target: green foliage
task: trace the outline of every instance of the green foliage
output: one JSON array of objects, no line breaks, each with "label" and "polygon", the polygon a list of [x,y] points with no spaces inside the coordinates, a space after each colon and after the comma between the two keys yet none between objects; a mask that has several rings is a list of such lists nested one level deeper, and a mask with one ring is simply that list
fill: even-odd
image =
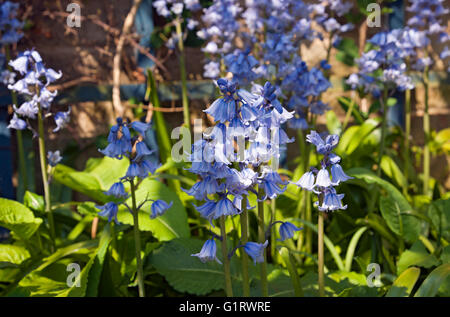
[{"label": "green foliage", "polygon": [[26,240],[30,238],[36,231],[39,227],[42,222],[42,218],[37,218],[33,215],[32,211],[25,206],[16,201],[0,198],[0,226],[4,227],[12,231],[14,235],[21,239]]},{"label": "green foliage", "polygon": [[[187,214],[185,209],[177,195],[168,188],[161,182],[156,180],[147,178],[141,182],[136,193],[136,197],[138,204],[146,199],[152,199],[154,200],[161,199],[168,202],[173,201],[173,205],[165,214],[154,219],[150,219],[150,207],[152,203],[146,201],[139,212],[139,222],[140,230],[147,231],[151,231],[156,238],[161,241],[166,241],[176,238],[189,237],[189,230],[187,220]],[[133,225],[133,216],[126,207],[122,205],[119,209],[118,218],[121,223]],[[131,197],[127,201],[128,206],[131,206]]]},{"label": "green foliage", "polygon": [[202,263],[198,258],[190,255],[197,253],[201,250],[204,241],[193,239],[180,238],[182,239],[174,239],[169,242],[164,244],[151,255],[149,262],[159,273],[163,275],[170,285],[178,291],[199,295],[205,295],[215,290],[219,290],[224,288],[224,274],[222,265],[215,262]]},{"label": "green foliage", "polygon": [[101,158],[92,158],[87,161],[86,168],[82,171],[77,171],[65,165],[59,164],[55,167],[53,178],[58,182],[95,200],[100,203],[104,203],[108,201],[108,197],[104,195],[104,192],[108,190],[113,183],[117,182],[120,178],[124,176],[129,165],[128,159],[124,158],[121,160],[114,159],[107,157]]}]

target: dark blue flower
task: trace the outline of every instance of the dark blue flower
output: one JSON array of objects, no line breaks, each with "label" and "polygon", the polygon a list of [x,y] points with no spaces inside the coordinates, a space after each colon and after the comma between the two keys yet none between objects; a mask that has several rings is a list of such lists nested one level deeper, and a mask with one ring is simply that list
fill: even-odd
[{"label": "dark blue flower", "polygon": [[151,213],[150,218],[153,219],[164,214],[173,204],[173,202],[171,202],[168,204],[163,200],[157,200],[153,202],[151,206]]},{"label": "dark blue flower", "polygon": [[243,247],[246,253],[253,259],[254,263],[254,264],[264,262],[264,251],[268,244],[268,243],[267,239],[264,244],[252,242],[247,242]]},{"label": "dark blue flower", "polygon": [[302,230],[302,228],[299,228],[289,222],[285,222],[281,224],[279,228],[280,239],[277,240],[282,241],[289,239],[293,237],[296,230],[297,231]]},{"label": "dark blue flower", "polygon": [[96,206],[97,208],[101,210],[102,211],[98,213],[99,215],[104,217],[108,217],[108,222],[112,222],[111,221],[113,218],[116,224],[120,224],[119,223],[117,219],[118,207],[116,203],[112,202],[109,202],[102,206]]},{"label": "dark blue flower", "polygon": [[124,186],[122,182],[116,182],[118,183],[114,183],[106,193],[105,191],[105,195],[109,196],[113,196],[117,198],[127,198],[128,196],[128,195],[125,190]]}]

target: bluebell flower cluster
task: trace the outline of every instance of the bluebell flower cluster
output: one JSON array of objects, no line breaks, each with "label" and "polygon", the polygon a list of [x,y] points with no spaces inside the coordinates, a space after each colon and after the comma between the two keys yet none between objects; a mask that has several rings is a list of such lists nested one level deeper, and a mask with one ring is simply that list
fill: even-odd
[{"label": "bluebell flower cluster", "polygon": [[[18,42],[23,36],[21,30],[23,27],[23,23],[17,19],[19,4],[8,1],[4,1],[6,2],[0,3],[0,48],[9,46]],[[0,52],[0,83],[1,83],[7,86],[14,83],[16,74],[7,69],[5,64],[6,60],[6,56]]]},{"label": "bluebell flower cluster", "polygon": [[[48,88],[50,84],[62,77],[61,71],[57,72],[50,68],[46,68],[40,55],[36,50],[29,50],[20,54],[15,60],[10,60],[9,65],[17,72],[24,77],[8,85],[8,89],[24,95],[26,101],[18,108],[13,104],[14,114],[8,127],[14,129],[23,130],[27,128],[33,131],[34,135],[37,135],[30,124],[30,120],[36,119],[39,111],[43,111],[43,116],[47,117],[52,115],[51,110],[51,105],[58,92],[56,91],[51,92]],[[63,128],[69,121],[70,109],[66,112],[58,112],[53,115],[55,121],[56,127],[53,131],[56,132]]]},{"label": "bluebell flower cluster", "polygon": [[185,9],[192,11],[196,11],[202,8],[198,0],[158,0],[153,2],[153,6],[154,6],[158,14],[159,15],[167,18],[173,15],[177,16],[181,16],[181,15]]},{"label": "bluebell flower cluster", "polygon": [[203,49],[209,61],[205,64],[205,77],[216,78],[223,71],[227,71],[233,74],[233,81],[241,87],[256,83],[260,80],[273,80],[278,97],[286,101],[289,110],[294,110],[294,118],[288,122],[291,128],[300,129],[308,129],[308,114],[322,115],[329,107],[320,100],[321,94],[331,86],[325,74],[331,67],[327,61],[321,61],[320,66],[309,69],[301,59],[301,44],[310,42],[316,38],[324,38],[313,26],[313,23],[325,23],[327,31],[334,37],[351,29],[351,24],[340,25],[335,18],[341,17],[350,11],[351,4],[338,1],[330,1],[316,5],[297,0],[271,1],[259,1],[251,0],[245,1],[245,6],[240,6],[239,1],[227,0],[215,1],[212,6],[204,10],[203,20],[204,28],[198,32],[199,36],[206,40],[206,45]]},{"label": "bluebell flower cluster", "polygon": [[206,41],[207,44],[203,50],[207,55],[208,57],[204,67],[204,76],[207,78],[218,78],[220,75],[220,59],[226,54],[230,53],[234,46],[233,42],[240,29],[240,25],[238,21],[242,9],[239,5],[239,2],[235,0],[215,0],[211,6],[203,10],[202,21],[203,27],[197,32],[197,36]]},{"label": "bluebell flower cluster", "polygon": [[[199,0],[158,0],[153,2],[153,6],[156,10],[157,14],[161,16],[166,18],[170,18],[181,19],[183,11],[187,10],[193,12],[200,10],[201,6]],[[180,39],[180,35],[174,32],[172,32],[170,38],[166,41],[166,45],[170,50],[174,50],[176,46]],[[193,30],[198,24],[198,22],[192,19],[188,18],[185,25],[187,30]],[[181,35],[185,39],[185,34]]]},{"label": "bluebell flower cluster", "polygon": [[[116,120],[116,124],[112,126],[108,135],[108,144],[105,149],[99,151],[106,156],[117,159],[121,159],[125,157],[129,159],[130,164],[126,172],[125,176],[111,186],[104,194],[111,198],[111,201],[102,206],[97,206],[101,211],[98,215],[108,217],[108,221],[114,219],[117,224],[117,218],[118,206],[123,203],[132,213],[132,211],[125,201],[129,196],[125,189],[124,182],[134,182],[135,178],[142,179],[148,177],[149,173],[154,174],[157,169],[160,165],[154,163],[148,158],[154,151],[150,150],[144,140],[147,130],[151,128],[148,124],[138,121],[128,122],[119,117]],[[164,214],[169,209],[172,207],[173,202],[168,203],[162,200],[158,200],[146,199],[138,209],[147,201],[152,201],[150,213],[150,218],[153,219]]]},{"label": "bluebell flower cluster", "polygon": [[[291,95],[287,104],[288,108],[295,111],[294,118],[288,122],[289,127],[296,129],[300,129],[305,130],[309,128],[308,123],[308,114],[322,115],[328,109],[328,105],[322,102],[320,99],[321,94],[331,87],[329,80],[325,76],[322,70],[316,67],[308,68],[305,62],[300,59],[296,59],[290,70],[284,78],[281,84],[283,91],[290,91]],[[329,68],[327,63],[322,61],[321,64],[323,68]]]},{"label": "bluebell flower cluster", "polygon": [[17,17],[19,7],[19,3],[9,2],[11,1],[6,1],[0,4],[0,31],[1,35],[0,40],[0,45],[7,45],[11,44],[16,43],[23,37],[23,33],[21,31],[24,25],[24,22],[18,20]]},{"label": "bluebell flower cluster", "polygon": [[340,165],[341,158],[332,152],[339,143],[339,135],[328,135],[324,140],[316,131],[312,131],[306,137],[307,142],[313,144],[316,148],[317,153],[324,156],[322,157],[320,170],[313,167],[302,176],[295,184],[303,189],[313,192],[318,196],[318,200],[315,203],[319,210],[324,212],[347,209],[347,205],[343,205],[342,200],[345,194],[337,194],[335,187],[344,182],[352,178],[345,173]]},{"label": "bluebell flower cluster", "polygon": [[375,34],[368,42],[374,47],[363,54],[357,61],[359,69],[358,73],[353,74],[348,78],[347,82],[352,89],[361,88],[365,93],[369,93],[378,98],[383,90],[393,90],[397,89],[401,91],[414,88],[414,85],[410,76],[408,76],[405,58],[412,56],[417,48],[426,44],[427,40],[422,33],[407,29],[398,29],[388,32],[380,32]]},{"label": "bluebell flower cluster", "polygon": [[[188,190],[182,189],[196,199],[205,203],[198,205],[194,205],[202,217],[208,220],[213,227],[213,221],[224,216],[234,216],[240,214],[244,208],[249,209],[253,208],[246,197],[251,193],[257,195],[259,200],[274,199],[285,191],[288,182],[283,180],[277,172],[276,162],[279,156],[279,147],[284,144],[292,142],[281,126],[294,115],[283,107],[278,99],[276,89],[269,81],[263,86],[254,85],[251,92],[240,88],[236,81],[232,81],[225,79],[218,79],[217,85],[222,94],[205,112],[212,117],[216,125],[203,133],[203,139],[195,142],[192,147],[192,153],[188,156],[191,163],[190,171],[200,176],[200,180]],[[260,256],[256,256],[256,247],[250,243],[245,249],[250,256],[259,261]],[[201,252],[203,259],[211,259],[210,255],[205,258]]]},{"label": "bluebell flower cluster", "polygon": [[[408,26],[423,33],[427,39],[437,38],[440,43],[446,43],[450,41],[450,35],[447,31],[447,21],[445,17],[450,11],[445,5],[443,0],[409,0],[410,6],[407,7],[407,11],[411,12],[411,16],[407,22]],[[422,54],[422,56],[417,56],[416,64],[413,64],[413,68],[419,71],[423,71],[427,66],[431,66],[433,62],[429,55],[431,54]],[[450,62],[447,45],[445,46],[442,52],[438,52],[440,59],[445,60],[447,59],[448,70],[450,71]],[[421,47],[425,49],[425,44]]]}]

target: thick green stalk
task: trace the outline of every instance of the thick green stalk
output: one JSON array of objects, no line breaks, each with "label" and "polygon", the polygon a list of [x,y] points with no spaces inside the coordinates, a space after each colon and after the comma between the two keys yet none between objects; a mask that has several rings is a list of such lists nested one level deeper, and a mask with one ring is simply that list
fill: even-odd
[{"label": "thick green stalk", "polygon": [[405,182],[403,192],[406,196],[408,192],[409,164],[410,166],[410,154],[409,150],[410,144],[411,122],[411,90],[405,90],[405,126],[404,149],[404,174]]},{"label": "thick green stalk", "polygon": [[424,140],[424,146],[423,169],[424,175],[423,182],[423,195],[429,195],[429,189],[430,167],[430,151],[429,147],[430,131],[429,103],[429,70],[427,65],[424,72],[424,79],[425,101],[424,99],[425,107],[423,120]]},{"label": "thick green stalk", "polygon": [[324,287],[324,221],[323,212],[319,211],[318,212],[318,266],[318,278],[319,290],[319,294],[320,298],[325,296]]},{"label": "thick green stalk", "polygon": [[178,17],[175,22],[176,31],[178,38],[178,47],[180,52],[179,56],[180,70],[182,94],[182,102],[183,110],[184,124],[190,131],[190,117],[188,97],[187,90],[187,86],[186,69],[185,62],[184,49],[183,36],[181,26],[181,22]]},{"label": "thick green stalk", "polygon": [[39,104],[38,115],[38,132],[39,136],[38,140],[39,146],[39,153],[41,169],[44,192],[45,211],[47,215],[49,225],[51,252],[54,252],[56,243],[55,238],[55,227],[52,209],[51,206],[51,199],[50,188],[48,180],[47,168],[46,155],[44,135],[44,126],[42,110]]},{"label": "thick green stalk", "polygon": [[[265,234],[264,211],[264,201],[258,201],[258,239],[259,243],[265,243]],[[267,271],[267,258],[266,249],[263,252],[264,261],[260,265],[261,282],[262,296],[267,298],[268,294],[268,290]],[[258,197],[262,197],[262,189],[259,189],[259,193]]]},{"label": "thick green stalk", "polygon": [[144,282],[143,269],[141,255],[141,242],[139,226],[139,220],[135,193],[136,189],[133,178],[130,182],[130,186],[132,202],[132,206],[134,225],[134,229],[135,249],[136,255],[137,275],[138,281],[139,297],[145,297],[145,289]]},{"label": "thick green stalk", "polygon": [[[241,249],[242,272],[243,286],[243,297],[250,297],[250,287],[248,267],[248,257],[245,251]],[[241,241],[244,246],[248,241],[248,214],[246,206],[246,200],[244,197],[244,205],[242,213],[240,214],[241,226]]]},{"label": "thick green stalk", "polygon": [[[17,199],[21,201],[23,200],[23,195],[28,188],[28,179],[26,171],[25,157],[22,132],[21,130],[16,130],[17,148],[18,152],[19,164],[20,177],[19,178],[22,182],[23,187],[23,191],[22,195],[18,195]],[[5,51],[6,63],[8,66],[8,70],[12,72],[12,68],[8,64],[11,58],[10,53],[9,46],[5,44]],[[17,106],[17,96],[15,92],[11,91],[12,104]]]},{"label": "thick green stalk", "polygon": [[222,249],[223,262],[225,281],[225,288],[226,296],[228,297],[232,297],[233,295],[232,287],[231,274],[230,265],[230,261],[228,257],[228,251],[226,234],[225,221],[225,216],[221,216],[220,219],[220,226],[222,241],[221,245]]},{"label": "thick green stalk", "polygon": [[382,119],[380,147],[377,165],[377,175],[380,176],[381,174],[381,161],[384,153],[385,147],[385,143],[387,124],[387,111],[386,107],[387,97],[387,91],[385,88],[383,95],[383,100],[381,100],[382,112]]}]

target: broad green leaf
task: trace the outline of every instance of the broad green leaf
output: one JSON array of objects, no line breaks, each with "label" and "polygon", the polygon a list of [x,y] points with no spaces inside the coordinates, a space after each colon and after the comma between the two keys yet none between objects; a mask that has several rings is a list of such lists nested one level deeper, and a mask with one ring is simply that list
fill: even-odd
[{"label": "broad green leaf", "polygon": [[175,239],[166,243],[160,248],[154,251],[150,256],[149,263],[154,266],[159,273],[163,275],[170,285],[179,292],[185,292],[198,295],[205,295],[215,290],[219,290],[224,288],[224,275],[223,266],[214,261],[203,263],[196,257],[190,256],[201,251],[204,241],[194,239],[184,239]]},{"label": "broad green leaf", "polygon": [[368,136],[375,130],[378,124],[378,122],[377,121],[372,119],[367,119],[358,129],[358,130],[350,141],[348,146],[345,151],[345,154],[348,155],[352,154],[362,143],[365,139]]},{"label": "broad green leaf", "polygon": [[426,268],[430,268],[439,264],[438,259],[433,255],[428,253],[425,247],[421,241],[416,241],[409,250],[405,250],[401,255],[397,263],[397,274],[401,273],[407,268],[411,266],[417,266]]},{"label": "broad green leaf", "polygon": [[45,206],[44,199],[42,196],[35,193],[29,192],[31,191],[26,191],[24,197],[24,205],[31,209],[31,210],[38,211],[43,213],[45,210]]},{"label": "broad green leaf", "polygon": [[420,233],[421,221],[416,217],[407,213],[411,211],[409,204],[404,204],[404,201],[397,201],[391,196],[386,197],[382,196],[380,198],[380,209],[381,213],[387,224],[392,231],[406,240],[410,242],[416,241],[418,238]]},{"label": "broad green leaf", "polygon": [[435,296],[438,292],[441,284],[445,282],[450,274],[450,263],[446,263],[441,265],[432,271],[425,280],[415,294],[415,297],[431,297]]},{"label": "broad green leaf", "polygon": [[380,207],[382,215],[390,229],[397,234],[402,236],[408,241],[413,242],[417,240],[420,232],[421,220],[414,215],[414,211],[404,196],[399,192],[395,186],[375,175],[372,171],[365,168],[353,168],[347,171],[348,176],[349,175],[362,180],[369,184],[376,184],[383,188],[386,196],[380,197]]},{"label": "broad green leaf", "polygon": [[408,297],[412,290],[420,275],[420,268],[415,267],[411,267],[406,270],[402,272],[402,274],[396,279],[386,295],[386,297]]},{"label": "broad green leaf", "polygon": [[38,228],[42,222],[42,218],[36,218],[31,210],[30,210],[25,206],[18,202],[11,200],[0,198],[0,226],[4,227],[10,230],[20,238],[25,240],[30,238]]},{"label": "broad green leaf", "polygon": [[[155,237],[161,241],[166,241],[176,238],[189,237],[190,233],[187,221],[187,213],[178,196],[161,182],[156,180],[147,178],[140,183],[136,193],[136,199],[138,205],[146,199],[154,199],[152,200],[162,199],[168,203],[172,201],[174,205],[164,213],[165,214],[154,219],[150,219],[150,210],[152,202],[146,202],[142,207],[139,213],[139,229],[145,231],[151,231]],[[126,224],[133,225],[133,216],[126,207],[122,205],[119,209],[118,216],[119,222]],[[127,201],[128,206],[131,206],[131,196]]]},{"label": "broad green leaf", "polygon": [[21,246],[12,245],[8,244],[0,244],[0,265],[2,262],[6,262],[18,265],[19,264],[30,257],[30,252],[29,254],[28,250]]},{"label": "broad green leaf", "polygon": [[381,162],[381,167],[384,173],[389,177],[394,180],[399,187],[404,187],[406,183],[406,180],[403,173],[392,158],[386,155],[383,155]]},{"label": "broad green leaf", "polygon": [[340,121],[334,111],[327,111],[326,114],[326,123],[328,131],[332,134],[336,134],[340,135],[342,130],[342,125]]},{"label": "broad green leaf", "polygon": [[433,202],[429,207],[428,211],[428,215],[434,227],[437,231],[439,235],[443,236],[447,241],[450,241],[450,199],[445,200],[441,199]]},{"label": "broad green leaf", "polygon": [[88,160],[84,171],[77,171],[65,165],[59,164],[55,167],[53,176],[56,181],[95,200],[99,202],[107,202],[108,198],[104,194],[110,187],[114,183],[124,176],[129,165],[128,159],[124,158],[120,160],[107,157],[101,158],[92,158]]}]

